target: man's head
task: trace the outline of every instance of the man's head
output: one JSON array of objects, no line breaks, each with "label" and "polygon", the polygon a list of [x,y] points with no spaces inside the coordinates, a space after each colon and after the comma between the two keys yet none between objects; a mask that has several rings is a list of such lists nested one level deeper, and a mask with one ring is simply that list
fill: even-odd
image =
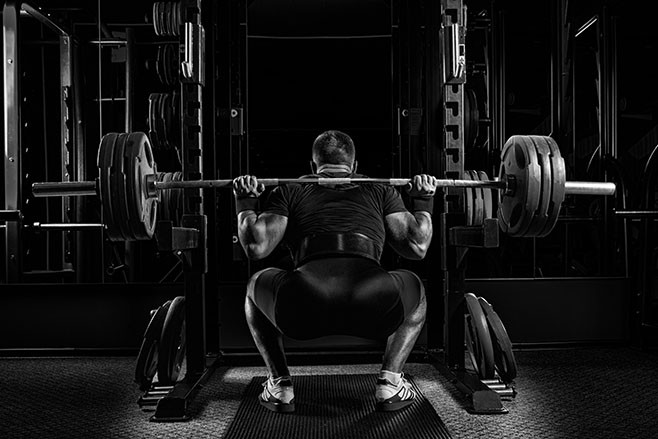
[{"label": "man's head", "polygon": [[322,133],[314,141],[312,149],[312,158],[313,162],[318,168],[324,165],[342,165],[353,169],[355,162],[355,148],[352,139],[346,134],[340,131],[330,130]]}]

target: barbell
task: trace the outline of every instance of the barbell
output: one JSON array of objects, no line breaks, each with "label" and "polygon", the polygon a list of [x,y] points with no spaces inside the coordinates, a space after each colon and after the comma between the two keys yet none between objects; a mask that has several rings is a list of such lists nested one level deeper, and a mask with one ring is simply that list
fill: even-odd
[{"label": "barbell", "polygon": [[[176,178],[164,178],[157,170],[148,136],[141,132],[127,133],[109,133],[102,137],[97,156],[98,178],[94,181],[72,182],[49,182],[33,183],[32,192],[35,197],[52,197],[90,195],[100,195],[108,238],[114,241],[147,240],[153,238],[161,192],[176,189],[208,189],[232,187],[233,179],[184,181]],[[501,152],[500,176],[496,179],[490,180],[472,175],[470,179],[437,179],[436,187],[461,188],[480,191],[480,197],[487,189],[499,191],[497,216],[502,231],[513,237],[545,237],[555,226],[565,194],[596,195],[614,195],[616,188],[615,183],[566,181],[564,161],[554,139],[544,136],[517,136],[509,137]],[[407,186],[412,179],[406,178],[338,178],[309,177],[305,178],[265,178],[257,180],[265,186],[274,186],[294,183],[327,185],[352,184],[382,184],[396,186]],[[169,199],[181,200],[178,196]]]}]

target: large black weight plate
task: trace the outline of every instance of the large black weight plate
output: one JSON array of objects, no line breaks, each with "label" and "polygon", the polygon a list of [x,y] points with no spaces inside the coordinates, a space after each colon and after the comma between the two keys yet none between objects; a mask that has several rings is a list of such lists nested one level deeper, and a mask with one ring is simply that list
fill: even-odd
[{"label": "large black weight plate", "polygon": [[[473,188],[474,211],[473,214],[473,225],[482,225],[484,216],[484,201],[483,197],[482,188],[478,187]],[[478,181],[479,177],[477,171],[471,170],[467,171],[470,175],[470,180]]]},{"label": "large black weight plate", "polygon": [[[181,226],[182,221],[183,209],[183,189],[171,189],[170,205],[170,209],[171,219],[175,226]],[[178,171],[173,173],[172,178],[173,181],[182,181],[182,172]]]},{"label": "large black weight plate", "polygon": [[140,390],[144,391],[148,390],[157,371],[158,359],[158,347],[160,340],[162,330],[169,307],[172,301],[169,300],[155,310],[146,328],[137,358],[135,372],[135,382],[139,384]]},{"label": "large black weight plate", "polygon": [[499,224],[503,232],[513,237],[523,237],[532,221],[534,214],[538,207],[541,190],[541,169],[537,159],[536,150],[533,145],[526,142],[525,136],[512,136],[506,142],[501,153],[500,180],[507,179],[514,188],[511,194],[504,191],[499,191],[499,199],[498,212]]},{"label": "large black weight plate", "polygon": [[154,31],[156,35],[159,35],[158,22],[158,2],[153,3],[152,14],[152,19],[153,23]]},{"label": "large black weight plate", "polygon": [[475,91],[469,88],[464,88],[464,128],[465,148],[469,149],[474,147],[477,138],[479,134],[479,114],[477,101],[477,97]]},{"label": "large black weight plate", "polygon": [[479,302],[477,297],[472,293],[467,293],[464,295],[467,308],[467,314],[465,317],[467,322],[466,329],[467,334],[466,336],[467,348],[474,359],[476,370],[480,379],[493,379],[495,375],[495,359],[492,341],[486,317]]},{"label": "large black weight plate", "polygon": [[163,47],[163,62],[162,67],[163,71],[164,83],[166,85],[172,85],[172,81],[170,69],[171,55],[172,47],[169,43]]},{"label": "large black weight plate", "polygon": [[172,105],[171,101],[172,99],[171,94],[165,94],[163,98],[163,108],[162,106],[164,125],[164,133],[168,150],[173,149],[172,135],[172,131],[173,117],[171,109],[172,109]]},{"label": "large black weight plate", "polygon": [[163,101],[165,94],[163,93],[158,93],[156,99],[156,104],[155,108],[156,110],[155,123],[157,136],[160,142],[160,147],[168,151],[169,147],[167,142],[165,121],[163,111]]},{"label": "large black weight plate", "polygon": [[[171,216],[169,210],[170,201],[169,201],[171,194],[171,189],[164,189],[159,192],[160,196],[160,200],[158,210],[158,214],[159,220],[170,220]],[[171,173],[159,173],[157,180],[160,182],[169,182]]]},{"label": "large black weight plate", "polygon": [[153,148],[157,150],[159,149],[163,149],[157,128],[157,97],[160,95],[157,93],[151,93],[149,96],[149,137],[151,141]]},{"label": "large black weight plate", "polygon": [[164,17],[164,2],[158,2],[159,5],[158,12],[159,36],[166,36],[165,32]]},{"label": "large black weight plate", "polygon": [[164,63],[163,59],[164,55],[164,46],[160,45],[157,49],[156,60],[155,67],[156,65],[156,74],[160,83],[165,84],[163,74],[163,70],[162,70]]},{"label": "large black weight plate", "polygon": [[120,230],[113,214],[112,193],[111,171],[114,153],[114,149],[118,133],[109,133],[104,135],[100,143],[97,158],[97,165],[99,172],[99,180],[101,201],[103,210],[103,219],[109,239],[113,240],[117,237],[122,237]]},{"label": "large black weight plate", "polygon": [[547,220],[545,226],[540,232],[538,236],[547,236],[553,229],[557,222],[563,201],[565,197],[566,173],[565,165],[558,146],[554,139],[547,136],[537,140],[545,143],[551,152],[552,180],[550,199],[547,212]]},{"label": "large black weight plate", "polygon": [[182,6],[182,2],[178,0],[176,10],[176,36],[180,36],[180,28],[182,25],[182,9],[181,11]]},{"label": "large black weight plate", "polygon": [[158,202],[157,198],[149,197],[145,182],[147,175],[152,175],[156,173],[156,166],[148,138],[145,133],[139,132],[126,134],[126,144],[124,156],[126,173],[126,191],[120,193],[126,193],[126,202],[129,207],[130,217],[129,221],[130,235],[131,240],[147,240],[152,238],[154,233],[157,219],[157,208]]},{"label": "large black weight plate", "polygon": [[120,236],[109,238],[116,241],[124,241],[133,240],[128,224],[130,216],[127,199],[126,177],[123,157],[125,149],[125,143],[127,136],[125,133],[120,133],[116,140],[111,171],[111,199],[113,207],[114,218],[120,231]]},{"label": "large black weight plate", "polygon": [[524,236],[531,236],[538,237],[545,226],[548,219],[548,212],[553,181],[551,161],[550,155],[551,153],[549,146],[544,141],[542,136],[524,136],[525,142],[534,145],[541,171],[541,189],[539,199],[538,209],[536,210],[531,223]]},{"label": "large black weight plate", "polygon": [[166,385],[171,385],[175,384],[179,376],[185,356],[186,346],[185,335],[185,300],[184,296],[178,296],[173,299],[166,316],[161,334],[159,347],[158,378],[159,383]]},{"label": "large black weight plate", "polygon": [[166,2],[165,5],[164,13],[165,31],[165,35],[170,36],[172,35],[171,28],[172,28],[171,23],[172,2]]},{"label": "large black weight plate", "polygon": [[[180,106],[180,95],[178,92],[174,92],[172,96],[172,116],[173,120],[172,125],[172,141],[174,146],[176,150],[180,150],[182,142],[181,135],[181,129]],[[175,79],[178,80],[178,70],[175,70]],[[176,61],[174,68],[177,68],[178,62]]]},{"label": "large black weight plate", "polygon": [[[484,209],[483,214],[483,219],[494,218],[493,201],[492,190],[489,188],[482,188],[483,200]],[[477,171],[479,181],[489,181],[489,177],[485,171]]]},{"label": "large black weight plate", "polygon": [[[465,213],[466,219],[466,225],[469,226],[473,225],[473,220],[475,208],[474,203],[474,193],[473,188],[467,187],[466,186],[464,194]],[[469,171],[464,171],[463,176],[464,180],[471,180],[471,175]]]},{"label": "large black weight plate", "polygon": [[491,305],[482,297],[477,298],[486,317],[490,331],[494,351],[495,367],[501,379],[506,383],[511,383],[517,375],[517,370],[516,363],[512,348],[512,344],[505,327],[502,321]]}]

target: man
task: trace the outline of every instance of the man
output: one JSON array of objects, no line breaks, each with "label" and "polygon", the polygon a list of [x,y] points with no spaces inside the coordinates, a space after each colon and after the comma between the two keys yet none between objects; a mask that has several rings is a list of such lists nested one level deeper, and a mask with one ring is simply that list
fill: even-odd
[{"label": "man", "polygon": [[[296,339],[309,339],[333,334],[352,335],[387,342],[375,393],[377,410],[393,411],[410,405],[416,396],[401,372],[425,321],[426,302],[423,284],[415,274],[407,270],[385,271],[379,263],[385,240],[402,257],[422,260],[432,239],[432,210],[436,179],[427,175],[416,175],[407,189],[410,201],[408,211],[395,187],[378,184],[343,184],[332,187],[315,184],[291,184],[275,188],[258,214],[258,198],[264,190],[255,176],[236,177],[233,184],[241,245],[250,259],[266,258],[283,240],[295,251],[295,269],[290,271],[269,267],[253,275],[248,283],[245,310],[250,331],[268,370],[268,379],[258,400],[268,409],[279,412],[294,412],[294,391],[282,344],[283,334]],[[364,177],[356,174],[355,148],[351,138],[341,131],[327,131],[317,136],[312,149],[312,165],[316,177]]]}]

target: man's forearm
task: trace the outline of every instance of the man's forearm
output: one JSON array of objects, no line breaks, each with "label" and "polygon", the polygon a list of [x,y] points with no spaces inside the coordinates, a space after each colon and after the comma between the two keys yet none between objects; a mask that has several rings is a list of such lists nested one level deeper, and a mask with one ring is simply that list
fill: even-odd
[{"label": "man's forearm", "polygon": [[245,210],[238,213],[238,237],[242,246],[247,254],[248,256],[251,253],[250,248],[259,244],[257,221],[258,221],[258,216],[254,210]]},{"label": "man's forearm", "polygon": [[417,247],[425,252],[429,246],[432,238],[433,231],[432,218],[429,212],[423,211],[417,211],[412,213],[415,220],[415,225],[412,221],[409,228],[409,240]]}]

